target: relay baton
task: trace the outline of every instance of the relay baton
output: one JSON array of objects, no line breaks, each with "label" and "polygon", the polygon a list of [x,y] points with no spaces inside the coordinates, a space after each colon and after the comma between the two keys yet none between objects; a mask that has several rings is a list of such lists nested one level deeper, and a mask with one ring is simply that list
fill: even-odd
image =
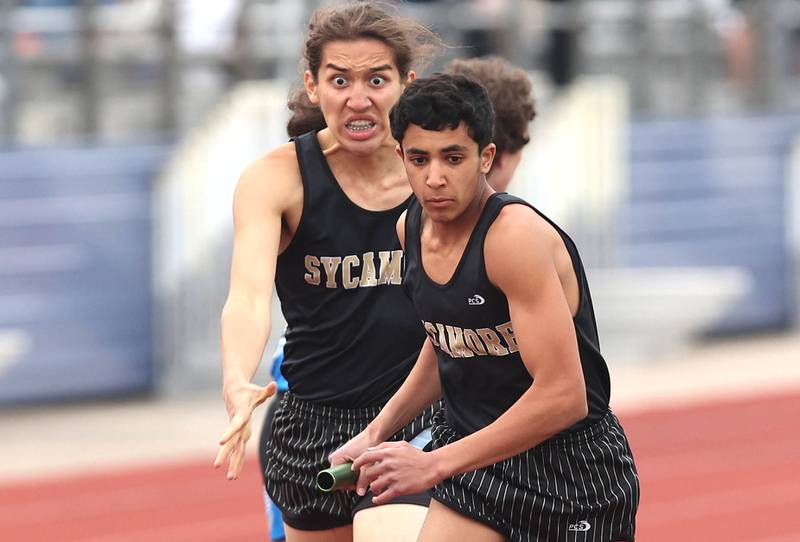
[{"label": "relay baton", "polygon": [[316,484],[318,489],[324,492],[329,492],[337,490],[355,483],[358,477],[359,473],[352,470],[352,462],[346,462],[321,471],[316,475]]}]

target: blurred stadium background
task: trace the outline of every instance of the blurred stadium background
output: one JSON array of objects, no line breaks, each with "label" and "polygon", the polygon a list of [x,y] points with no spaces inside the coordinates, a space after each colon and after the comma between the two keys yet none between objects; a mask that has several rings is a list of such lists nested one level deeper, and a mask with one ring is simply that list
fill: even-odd
[{"label": "blurred stadium background", "polygon": [[[305,22],[320,2],[293,0],[0,0],[0,434],[4,437],[0,477],[0,539],[18,541],[267,540],[255,458],[242,481],[229,483],[210,467],[226,418],[220,396],[218,318],[227,288],[233,187],[245,163],[285,140],[286,95],[296,80]],[[399,11],[434,27],[450,46],[431,71],[458,57],[498,54],[531,72],[540,113],[511,191],[531,200],[574,235],[585,256],[614,389],[613,404],[627,428],[642,476],[639,540],[790,542],[800,540],[794,512],[800,502],[800,336],[797,329],[800,241],[800,0],[439,0],[402,3]],[[256,378],[269,379],[266,362]]]}]

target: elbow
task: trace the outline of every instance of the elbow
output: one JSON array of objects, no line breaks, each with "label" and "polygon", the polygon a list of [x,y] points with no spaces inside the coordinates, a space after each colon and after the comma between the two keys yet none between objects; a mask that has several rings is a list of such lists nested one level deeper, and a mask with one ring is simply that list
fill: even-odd
[{"label": "elbow", "polygon": [[588,407],[588,403],[585,386],[583,379],[581,377],[580,385],[573,386],[569,395],[568,403],[565,410],[569,419],[569,427],[581,421],[588,416],[589,411]]},{"label": "elbow", "polygon": [[587,397],[584,391],[574,402],[573,411],[573,415],[574,419],[573,424],[578,422],[586,418],[589,413]]},{"label": "elbow", "polygon": [[241,326],[243,322],[253,321],[259,327],[269,327],[270,319],[270,306],[269,301],[258,300],[229,296],[221,312],[220,319],[220,326],[223,331],[227,329],[237,328]]}]

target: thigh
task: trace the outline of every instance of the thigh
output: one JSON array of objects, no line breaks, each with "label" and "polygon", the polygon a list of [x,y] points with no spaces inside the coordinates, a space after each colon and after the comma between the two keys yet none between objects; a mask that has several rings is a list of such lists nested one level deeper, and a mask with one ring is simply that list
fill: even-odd
[{"label": "thigh", "polygon": [[285,525],[286,542],[352,542],[353,538],[352,531],[352,525],[348,525],[327,530],[311,531],[294,529],[288,525]]},{"label": "thigh", "polygon": [[387,504],[359,510],[355,515],[353,522],[353,542],[412,542],[416,541],[427,512],[427,507],[414,504]]},{"label": "thigh", "polygon": [[460,542],[507,542],[507,538],[502,534],[479,522],[461,514],[437,501],[432,501],[429,508],[417,542],[439,542],[447,540],[456,540]]}]

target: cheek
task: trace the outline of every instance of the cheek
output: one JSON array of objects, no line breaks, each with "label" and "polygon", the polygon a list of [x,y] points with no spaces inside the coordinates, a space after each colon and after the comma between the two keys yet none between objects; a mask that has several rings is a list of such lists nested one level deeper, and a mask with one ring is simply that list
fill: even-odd
[{"label": "cheek", "polygon": [[335,110],[343,100],[343,93],[338,92],[334,89],[324,88],[320,88],[317,94],[320,107],[324,110]]},{"label": "cheek", "polygon": [[376,96],[375,104],[376,103],[380,105],[381,109],[390,110],[398,101],[402,93],[402,87],[393,87],[391,88],[383,88]]},{"label": "cheek", "polygon": [[425,180],[424,175],[422,175],[418,172],[407,170],[407,179],[412,188],[415,193],[419,193],[423,188],[425,184]]}]

